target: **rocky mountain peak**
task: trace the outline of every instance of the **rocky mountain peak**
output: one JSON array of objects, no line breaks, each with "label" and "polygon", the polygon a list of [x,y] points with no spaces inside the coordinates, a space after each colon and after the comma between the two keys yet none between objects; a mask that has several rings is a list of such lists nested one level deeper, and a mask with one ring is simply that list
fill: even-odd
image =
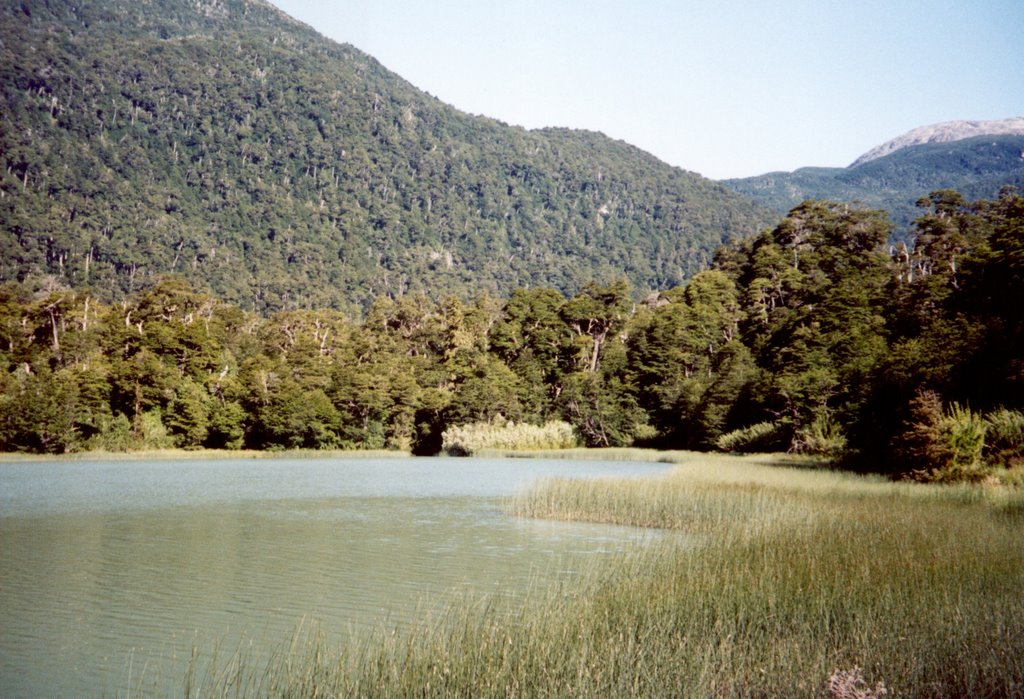
[{"label": "rocky mountain peak", "polygon": [[907,147],[929,143],[940,143],[957,141],[979,136],[998,135],[1024,135],[1024,116],[1005,119],[981,121],[973,120],[959,120],[919,127],[870,150],[856,159],[849,167],[855,167]]}]

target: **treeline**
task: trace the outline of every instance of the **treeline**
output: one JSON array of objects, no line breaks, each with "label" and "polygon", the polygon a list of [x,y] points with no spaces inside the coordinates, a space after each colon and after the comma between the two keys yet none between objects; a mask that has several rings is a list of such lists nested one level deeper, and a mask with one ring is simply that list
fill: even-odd
[{"label": "treeline", "polygon": [[329,310],[283,312],[263,319],[198,291],[179,278],[166,278],[120,304],[99,303],[95,291],[11,284],[0,287],[0,449],[41,452],[176,446],[184,448],[396,448],[436,454],[447,429],[482,423],[569,423],[587,446],[637,444],[674,448],[787,451],[827,455],[857,467],[940,479],[981,477],[989,465],[1015,462],[1024,450],[1024,311],[1024,197],[1008,188],[995,200],[969,203],[953,191],[940,191],[923,200],[914,247],[888,247],[890,226],[885,213],[827,201],[796,206],[776,227],[717,254],[713,265],[682,286],[636,300],[625,281],[589,285],[573,297],[548,288],[517,289],[504,301],[482,294],[470,302],[419,295],[379,298],[360,320]]}]

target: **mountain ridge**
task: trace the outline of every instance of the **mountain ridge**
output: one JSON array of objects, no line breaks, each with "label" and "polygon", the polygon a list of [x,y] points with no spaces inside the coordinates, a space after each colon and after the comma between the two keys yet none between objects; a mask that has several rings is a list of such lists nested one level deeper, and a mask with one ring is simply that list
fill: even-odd
[{"label": "mountain ridge", "polygon": [[1000,120],[957,120],[921,126],[871,149],[853,161],[849,167],[855,167],[908,147],[932,143],[949,143],[984,136],[1024,135],[1024,117],[1014,117]]},{"label": "mountain ridge", "polygon": [[986,135],[952,141],[909,145],[882,156],[844,168],[808,167],[789,172],[775,172],[753,177],[722,180],[723,184],[782,214],[806,200],[856,201],[866,206],[887,210],[895,225],[894,238],[907,242],[913,239],[912,222],[922,213],[915,204],[918,200],[939,189],[956,189],[969,199],[985,199],[995,197],[1003,186],[1024,186],[1024,135]]},{"label": "mountain ridge", "polygon": [[717,246],[757,232],[774,219],[770,211],[712,181],[666,164],[638,148],[595,132],[549,129],[530,131],[459,111],[418,89],[352,45],[333,42],[261,0],[167,0],[55,2],[0,1],[0,87],[6,108],[0,149],[0,278],[92,287],[111,301],[167,274],[179,275],[233,303],[262,312],[308,306],[365,309],[376,296],[420,292],[468,296],[483,292],[503,295],[520,286],[550,286],[572,294],[588,281],[626,276],[638,290],[674,287],[707,264]]}]

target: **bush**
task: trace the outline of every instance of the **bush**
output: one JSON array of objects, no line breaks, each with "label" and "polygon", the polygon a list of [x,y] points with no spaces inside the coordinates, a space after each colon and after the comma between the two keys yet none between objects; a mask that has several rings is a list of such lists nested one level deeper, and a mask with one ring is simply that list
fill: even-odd
[{"label": "bush", "polygon": [[442,434],[442,452],[452,456],[470,456],[483,449],[510,450],[534,450],[571,448],[578,446],[578,438],[572,426],[568,423],[560,421],[550,421],[541,426],[524,423],[507,422],[500,418],[490,422],[482,422],[450,427]]},{"label": "bush", "polygon": [[727,452],[750,452],[762,450],[776,438],[780,430],[780,425],[775,422],[766,421],[755,424],[723,434],[716,440],[715,445],[719,450]]},{"label": "bush", "polygon": [[925,391],[917,395],[911,405],[911,421],[902,436],[901,452],[910,467],[909,474],[911,478],[924,482],[974,482],[982,480],[989,471],[982,458],[985,445],[986,422],[981,415],[954,402],[946,410],[942,409],[941,399],[935,392]]},{"label": "bush", "polygon": [[847,441],[840,426],[826,413],[821,413],[816,416],[814,421],[808,426],[797,431],[793,444],[795,453],[810,454],[831,457],[838,457],[846,447]]},{"label": "bush", "polygon": [[1017,411],[1005,409],[999,409],[986,416],[985,420],[987,428],[984,454],[989,463],[1002,465],[1011,468],[1016,465],[1024,464],[1024,413]]},{"label": "bush", "polygon": [[102,416],[98,421],[98,431],[86,443],[86,450],[97,450],[113,452],[127,452],[136,447],[136,439],[133,433],[131,422],[124,414],[119,413],[115,416]]}]

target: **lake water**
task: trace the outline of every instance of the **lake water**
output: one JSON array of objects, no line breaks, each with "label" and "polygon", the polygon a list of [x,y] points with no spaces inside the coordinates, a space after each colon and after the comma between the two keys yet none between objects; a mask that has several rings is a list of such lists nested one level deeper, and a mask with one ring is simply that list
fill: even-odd
[{"label": "lake water", "polygon": [[76,461],[0,463],[0,696],[124,696],[143,687],[179,695],[192,651],[230,653],[242,646],[257,658],[286,644],[300,624],[315,624],[332,638],[385,624],[404,627],[460,595],[494,592],[511,597],[571,580],[572,571],[657,536],[629,528],[519,520],[504,514],[501,500],[545,476],[630,476],[665,470],[661,464],[512,459],[280,459]]}]

